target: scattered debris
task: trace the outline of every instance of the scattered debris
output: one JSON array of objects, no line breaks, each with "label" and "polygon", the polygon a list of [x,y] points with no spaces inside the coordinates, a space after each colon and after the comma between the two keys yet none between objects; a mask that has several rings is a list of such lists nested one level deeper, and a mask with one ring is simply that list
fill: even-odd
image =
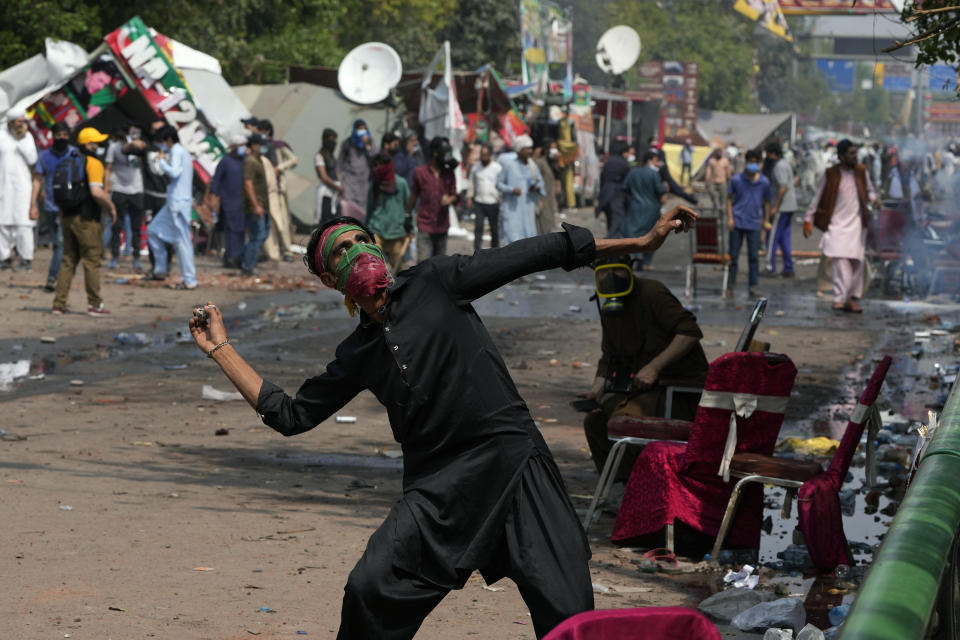
[{"label": "scattered debris", "polygon": [[335,421],[337,423],[356,423],[358,419],[354,416],[336,416]]},{"label": "scattered debris", "polygon": [[82,386],[84,385],[84,381],[79,379],[72,379],[69,384],[72,386]]},{"label": "scattered debris", "polygon": [[729,623],[739,614],[761,603],[772,601],[775,597],[773,592],[762,590],[736,589],[730,589],[716,593],[702,601],[698,606],[699,610],[710,617],[722,623]]},{"label": "scattered debris", "polygon": [[192,570],[200,572],[206,572],[213,571],[216,569],[212,567],[206,567],[200,566],[202,567],[196,567]]},{"label": "scattered debris", "polygon": [[806,620],[806,615],[802,598],[783,598],[773,601],[760,603],[740,613],[732,620],[732,624],[742,631],[759,633],[770,628],[788,628],[795,631],[804,627]]},{"label": "scattered debris", "polygon": [[69,505],[59,505],[59,509],[62,511],[72,511],[73,507]]},{"label": "scattered debris", "polygon": [[226,436],[230,434],[229,429],[225,428],[218,428],[217,430],[216,428],[214,435],[217,436]]},{"label": "scattered debris", "polygon": [[243,395],[239,392],[232,392],[220,391],[209,385],[204,385],[202,389],[202,398],[206,400],[223,401],[232,401],[243,400]]},{"label": "scattered debris", "polygon": [[42,336],[40,339],[42,343],[52,344],[56,342],[57,341],[56,337],[52,336]]}]

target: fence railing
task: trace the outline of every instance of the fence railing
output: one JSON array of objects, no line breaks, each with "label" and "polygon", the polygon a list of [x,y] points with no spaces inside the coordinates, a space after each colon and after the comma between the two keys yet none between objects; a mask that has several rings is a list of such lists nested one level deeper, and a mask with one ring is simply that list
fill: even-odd
[{"label": "fence railing", "polygon": [[[942,579],[954,580],[951,551],[960,530],[960,385],[954,384],[943,411],[939,426],[922,459],[911,484],[887,533],[841,631],[840,640],[921,640],[925,637],[938,600]],[[957,603],[950,601],[947,606],[954,607]],[[947,614],[955,619],[954,611]]]}]

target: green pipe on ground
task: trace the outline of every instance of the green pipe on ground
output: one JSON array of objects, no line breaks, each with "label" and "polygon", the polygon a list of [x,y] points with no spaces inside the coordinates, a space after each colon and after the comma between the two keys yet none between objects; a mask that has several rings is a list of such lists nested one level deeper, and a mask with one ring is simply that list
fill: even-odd
[{"label": "green pipe on ground", "polygon": [[923,638],[935,605],[941,578],[948,563],[948,557],[960,524],[960,393],[956,384],[945,405],[940,424],[853,605],[839,636],[839,640],[899,640]]}]

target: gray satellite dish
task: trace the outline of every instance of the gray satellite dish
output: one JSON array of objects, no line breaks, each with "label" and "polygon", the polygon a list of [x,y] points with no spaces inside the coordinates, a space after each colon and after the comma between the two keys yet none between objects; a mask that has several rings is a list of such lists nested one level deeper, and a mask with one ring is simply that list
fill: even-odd
[{"label": "gray satellite dish", "polygon": [[345,56],[338,69],[338,83],[340,90],[347,99],[360,104],[373,104],[385,100],[389,95],[391,90],[399,83],[402,73],[401,59],[395,50],[388,45],[378,42],[369,42],[356,47]]},{"label": "gray satellite dish", "polygon": [[619,75],[630,69],[636,63],[641,51],[641,40],[639,34],[631,27],[624,25],[619,25],[611,28],[604,33],[598,42],[596,50],[596,61],[600,69],[609,74]]}]

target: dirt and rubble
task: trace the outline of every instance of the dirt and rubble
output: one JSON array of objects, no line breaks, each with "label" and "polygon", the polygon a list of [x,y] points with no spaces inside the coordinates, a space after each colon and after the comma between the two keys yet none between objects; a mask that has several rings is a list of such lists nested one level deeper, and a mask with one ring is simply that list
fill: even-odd
[{"label": "dirt and rubble", "polygon": [[[334,637],[343,585],[368,538],[400,494],[402,460],[379,403],[364,392],[337,414],[342,418],[287,440],[265,427],[243,401],[205,399],[204,386],[232,393],[228,380],[183,336],[192,304],[214,299],[224,311],[233,342],[262,375],[292,392],[303,379],[320,371],[352,324],[334,292],[319,289],[298,264],[282,263],[258,281],[228,275],[211,256],[197,259],[202,288],[192,292],[174,291],[138,280],[135,274],[102,272],[108,318],[48,314],[52,296],[40,288],[50,250],[41,250],[32,273],[0,273],[0,377],[0,467],[0,566],[6,610],[0,629],[7,638],[179,638],[200,639]],[[916,357],[913,332],[934,314],[957,316],[955,307],[867,302],[864,316],[835,316],[813,292],[816,264],[802,264],[795,281],[765,280],[771,302],[757,338],[792,357],[799,371],[782,436],[838,435],[876,357],[889,350],[896,358],[880,404],[915,419],[940,393],[929,388],[926,356]],[[580,427],[582,417],[567,404],[590,385],[599,356],[600,330],[588,271],[552,272],[512,284],[476,303],[559,464],[577,508],[585,508],[597,480]],[[682,559],[680,574],[641,572],[633,551],[614,548],[607,540],[613,517],[605,513],[590,532],[597,608],[674,605],[694,606],[721,587],[722,572],[707,570],[698,557]],[[463,590],[451,593],[427,620],[417,638],[534,638],[527,609],[510,580],[487,586],[476,574]],[[707,273],[704,293],[689,302],[704,328],[704,348],[711,359],[733,347],[750,310],[751,300],[720,301]],[[680,237],[658,254],[651,274],[682,293],[686,242]],[[764,554],[771,556],[786,547],[790,523],[781,523]],[[811,589],[812,579],[794,576],[798,584],[779,587],[781,592]],[[83,303],[80,273],[70,297],[75,308]],[[591,213],[570,213],[570,221],[593,226]],[[455,238],[452,250],[468,251],[468,242]]]}]

